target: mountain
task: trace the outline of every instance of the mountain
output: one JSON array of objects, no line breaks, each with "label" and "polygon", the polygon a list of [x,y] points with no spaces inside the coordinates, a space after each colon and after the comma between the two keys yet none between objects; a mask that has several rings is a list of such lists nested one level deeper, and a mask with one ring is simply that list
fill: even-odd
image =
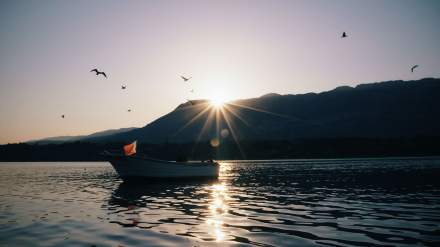
[{"label": "mountain", "polygon": [[215,108],[206,100],[195,100],[181,104],[169,113],[141,128],[130,128],[100,132],[88,136],[47,138],[34,143],[50,145],[34,145],[27,143],[0,145],[0,161],[99,161],[106,160],[99,154],[105,150],[120,150],[123,144],[137,139],[140,143],[138,152],[155,158],[173,160],[183,157],[194,160],[219,159],[270,159],[293,158],[335,158],[358,157],[415,156],[440,156],[440,107],[440,79],[427,78],[414,81],[391,81],[375,83],[361,84],[355,87],[342,86],[326,92],[291,95],[267,94],[260,97],[233,101],[220,108]]},{"label": "mountain", "polygon": [[65,143],[69,142],[82,141],[86,142],[93,139],[98,138],[124,133],[135,129],[137,129],[133,127],[132,127],[127,128],[113,129],[97,132],[89,135],[69,136],[64,136],[52,137],[36,140],[32,140],[25,143],[32,144],[58,144]]},{"label": "mountain", "polygon": [[179,105],[176,109],[143,127],[121,133],[87,138],[91,142],[129,142],[136,140],[141,142],[154,144],[163,143],[182,143],[198,141],[209,141],[216,137],[220,141],[246,140],[250,141],[261,140],[286,140],[293,141],[297,140],[331,138],[385,138],[440,137],[440,88],[440,79],[429,78],[412,81],[391,81],[363,84],[353,87],[343,86],[327,92],[290,95],[267,94],[262,97],[232,101],[221,108],[212,107],[207,100],[196,100]]}]

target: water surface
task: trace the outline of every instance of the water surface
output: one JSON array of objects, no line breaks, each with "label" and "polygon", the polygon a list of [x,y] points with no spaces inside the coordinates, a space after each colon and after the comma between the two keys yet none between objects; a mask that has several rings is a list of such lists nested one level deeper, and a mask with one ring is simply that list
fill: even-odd
[{"label": "water surface", "polygon": [[440,246],[440,158],[421,158],[413,159],[395,158],[391,159],[304,160],[264,161],[230,161],[222,163],[221,174],[218,180],[212,181],[161,182],[137,184],[122,182],[108,163],[0,163],[0,246],[225,246],[229,245],[240,246]]}]

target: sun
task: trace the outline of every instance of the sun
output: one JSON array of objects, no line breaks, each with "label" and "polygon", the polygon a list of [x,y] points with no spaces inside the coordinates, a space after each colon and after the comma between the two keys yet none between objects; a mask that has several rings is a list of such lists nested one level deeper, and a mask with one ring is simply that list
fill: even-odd
[{"label": "sun", "polygon": [[[206,97],[209,101],[211,106],[215,108],[221,108],[226,105],[225,104],[231,100],[231,90],[223,85],[224,83],[223,84],[219,83],[215,83],[213,87],[212,85],[207,92]],[[222,85],[223,86],[218,86],[218,85]]]},{"label": "sun", "polygon": [[213,107],[218,108],[222,108],[229,100],[228,94],[226,93],[222,90],[214,90],[209,97],[210,103]]},{"label": "sun", "polygon": [[214,98],[210,100],[210,103],[216,108],[220,108],[224,106],[225,102],[226,101],[220,98]]}]

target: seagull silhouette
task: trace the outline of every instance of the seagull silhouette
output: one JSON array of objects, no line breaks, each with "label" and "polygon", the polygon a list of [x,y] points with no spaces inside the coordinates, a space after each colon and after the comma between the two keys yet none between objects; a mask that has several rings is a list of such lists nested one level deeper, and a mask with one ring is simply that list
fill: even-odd
[{"label": "seagull silhouette", "polygon": [[106,72],[98,71],[98,69],[94,68],[96,69],[94,69],[89,72],[95,72],[97,77],[99,74],[100,76],[100,74],[104,76],[106,78],[107,78],[106,74],[104,73]]},{"label": "seagull silhouette", "polygon": [[347,32],[343,32],[341,38],[345,38],[348,37],[346,33]]},{"label": "seagull silhouette", "polygon": [[122,90],[126,89],[126,85],[123,85],[122,84],[121,89],[124,89]]},{"label": "seagull silhouette", "polygon": [[185,82],[191,79],[193,77],[187,77],[189,78],[182,76],[181,77]]},{"label": "seagull silhouette", "polygon": [[415,65],[411,67],[411,72],[414,72],[414,68],[415,70],[416,68],[420,66],[419,65]]}]

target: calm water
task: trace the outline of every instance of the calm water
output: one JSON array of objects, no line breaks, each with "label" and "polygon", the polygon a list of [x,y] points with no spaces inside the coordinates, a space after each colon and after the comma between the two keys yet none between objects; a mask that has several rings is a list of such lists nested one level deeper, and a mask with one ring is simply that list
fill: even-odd
[{"label": "calm water", "polygon": [[0,163],[0,246],[195,246],[253,245],[258,246],[440,246],[440,159],[421,159],[310,160],[226,162],[222,164],[221,176],[217,181],[143,184],[128,184],[121,181],[108,163]]}]

